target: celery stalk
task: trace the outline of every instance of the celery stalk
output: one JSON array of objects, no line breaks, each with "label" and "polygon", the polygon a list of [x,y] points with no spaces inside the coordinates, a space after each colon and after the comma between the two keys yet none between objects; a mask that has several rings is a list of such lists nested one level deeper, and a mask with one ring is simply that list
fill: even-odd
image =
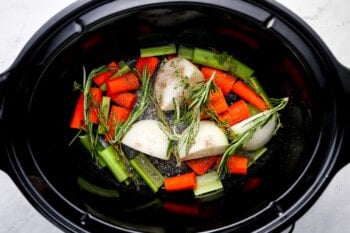
[{"label": "celery stalk", "polygon": [[108,123],[107,121],[109,113],[110,108],[111,98],[107,96],[103,96],[100,108],[101,118],[102,118],[100,123],[98,126],[97,133],[100,134],[105,134],[107,131],[108,133]]},{"label": "celery stalk", "polygon": [[193,58],[194,49],[193,48],[189,48],[184,46],[179,46],[178,51],[178,56],[181,57],[185,58],[189,60],[192,60]]},{"label": "celery stalk", "polygon": [[267,148],[265,147],[263,147],[259,149],[254,152],[249,158],[248,163],[248,167],[249,167],[257,161],[267,150]]},{"label": "celery stalk", "polygon": [[242,63],[240,61],[233,57],[225,53],[220,53],[200,48],[194,48],[193,57],[193,62],[197,64],[203,65],[218,69],[229,72],[230,73],[245,81],[250,77],[251,77],[254,72],[254,70]]},{"label": "celery stalk", "polygon": [[213,171],[207,173],[203,175],[197,176],[197,186],[193,191],[196,199],[197,198],[203,198],[207,199],[211,197],[212,196],[216,196],[223,191],[223,185],[219,176],[217,172]]},{"label": "celery stalk", "polygon": [[176,52],[176,48],[175,44],[168,44],[170,45],[159,46],[143,48],[140,49],[140,57],[161,56],[164,55],[175,54]]},{"label": "celery stalk", "polygon": [[[81,135],[78,137],[80,141],[86,150],[90,152],[92,155],[96,152],[91,144],[90,137],[87,135]],[[102,168],[106,166],[106,165],[103,160],[102,160],[97,156],[92,156],[92,157],[97,159],[98,163]],[[97,150],[102,149],[102,145],[101,148],[99,144],[98,145],[97,143]]]},{"label": "celery stalk", "polygon": [[115,177],[120,183],[128,180],[128,173],[126,168],[120,157],[117,153],[115,149],[110,145],[108,146],[102,150],[98,151],[98,153],[109,169]]},{"label": "celery stalk", "polygon": [[155,194],[162,185],[163,185],[164,181],[164,177],[159,171],[144,154],[140,153],[130,160],[131,165],[141,177],[144,181],[151,189]]}]

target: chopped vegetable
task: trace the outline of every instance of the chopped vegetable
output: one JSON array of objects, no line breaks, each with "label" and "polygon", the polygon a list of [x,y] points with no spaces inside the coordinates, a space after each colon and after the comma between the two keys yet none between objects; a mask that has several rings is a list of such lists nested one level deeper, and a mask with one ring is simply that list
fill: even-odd
[{"label": "chopped vegetable", "polygon": [[229,126],[231,126],[250,117],[250,112],[249,108],[247,104],[244,100],[239,100],[237,101],[231,105],[229,107],[226,111],[220,114],[219,115],[219,120],[226,123]]},{"label": "chopped vegetable", "polygon": [[266,103],[256,92],[243,82],[242,81],[238,81],[234,83],[232,87],[232,91],[243,99],[250,103],[261,111],[264,111],[268,109],[269,107]]},{"label": "chopped vegetable", "polygon": [[197,187],[197,181],[196,174],[193,172],[188,172],[190,173],[185,173],[174,176],[164,178],[164,187],[166,191],[171,192],[177,191],[192,190]]},{"label": "chopped vegetable", "polygon": [[109,128],[108,123],[108,119],[110,110],[111,98],[107,96],[104,96],[103,95],[100,109],[99,120],[98,131],[97,129],[98,134],[103,134],[107,133]]},{"label": "chopped vegetable", "polygon": [[237,155],[231,155],[227,160],[227,170],[229,174],[243,175],[247,175],[248,169],[248,158],[247,156]]},{"label": "chopped vegetable", "polygon": [[110,111],[108,119],[109,127],[109,138],[114,138],[115,132],[117,127],[127,120],[130,115],[131,112],[129,108],[128,110],[127,108],[115,105],[112,105]]},{"label": "chopped vegetable", "polygon": [[220,53],[213,51],[200,48],[194,48],[193,58],[193,62],[197,64],[201,64],[201,65],[210,67],[222,70],[234,75],[239,78],[245,80],[252,76],[254,72],[254,70],[239,61],[232,56],[231,56],[226,53]]},{"label": "chopped vegetable", "polygon": [[75,106],[73,114],[71,118],[70,125],[69,123],[70,128],[79,129],[81,129],[84,125],[84,93],[80,93]]},{"label": "chopped vegetable", "polygon": [[229,108],[224,95],[220,89],[216,90],[214,90],[210,92],[209,101],[206,108],[203,110],[204,112],[202,116],[201,115],[201,119],[204,119],[208,117],[208,114],[215,114],[215,116],[217,116],[222,113],[228,110]]},{"label": "chopped vegetable", "polygon": [[182,142],[183,138],[181,137],[179,141],[179,155],[181,160],[186,160],[200,158],[215,155],[222,154],[225,150],[228,145],[228,140],[223,130],[217,126],[215,122],[207,120],[204,120],[199,122],[199,129],[194,139],[194,143],[190,147],[188,153],[186,153],[186,147]]},{"label": "chopped vegetable", "polygon": [[162,123],[156,120],[146,119],[148,120],[141,120],[133,124],[123,138],[121,142],[125,145],[138,151],[142,152],[146,154],[163,160],[167,160],[169,159],[167,151],[169,144],[168,137],[161,128]]},{"label": "chopped vegetable", "polygon": [[100,86],[106,82],[113,74],[111,71],[106,71],[96,75],[92,80],[96,85]]},{"label": "chopped vegetable", "polygon": [[193,59],[193,55],[194,49],[187,47],[183,46],[179,46],[178,51],[178,56],[181,57],[185,58],[186,59],[191,60]]},{"label": "chopped vegetable", "polygon": [[116,78],[111,79],[107,80],[106,85],[107,91],[107,95],[110,96],[117,93],[132,91],[138,90],[140,87],[140,83],[138,77],[134,74],[130,72]]},{"label": "chopped vegetable", "polygon": [[174,110],[174,99],[182,107],[184,100],[188,97],[189,93],[188,89],[191,87],[195,87],[203,85],[204,80],[203,75],[198,68],[189,61],[185,59],[180,57],[176,57],[168,61],[159,69],[155,78],[154,89],[154,94],[158,102],[159,106],[163,111],[167,111]]},{"label": "chopped vegetable", "polygon": [[99,123],[99,116],[98,118],[101,103],[102,101],[102,92],[99,88],[91,87],[90,90],[90,96],[89,94],[90,100],[90,122],[97,124]]},{"label": "chopped vegetable", "polygon": [[[278,99],[271,99],[273,102],[273,108],[257,114],[253,116],[230,127],[230,129],[233,135],[233,139],[228,146],[223,154],[223,156],[217,169],[219,174],[223,174],[222,173],[226,167],[226,162],[230,155],[237,153],[235,152],[240,149],[249,141],[256,130],[264,125],[269,121],[272,116],[276,116],[279,120],[279,116],[278,112],[286,106],[288,102],[288,97]],[[280,125],[278,124],[275,130],[277,130]]]},{"label": "chopped vegetable", "polygon": [[128,109],[132,109],[136,103],[137,101],[137,94],[129,92],[120,92],[122,93],[118,93],[111,96],[111,100],[118,105],[122,107],[124,107]]},{"label": "chopped vegetable", "polygon": [[176,52],[176,48],[175,44],[168,44],[170,45],[159,46],[143,48],[140,49],[140,57],[161,56],[162,55],[175,54]]},{"label": "chopped vegetable", "polygon": [[139,72],[137,73],[142,74],[143,72],[147,72],[148,75],[152,76],[155,71],[157,67],[159,62],[159,58],[154,56],[151,56],[147,57],[142,57],[138,58],[137,63],[136,61],[135,69]]},{"label": "chopped vegetable", "polygon": [[144,154],[140,153],[130,160],[131,165],[145,182],[155,194],[163,184],[164,182],[164,178],[163,176],[158,170],[149,160]]},{"label": "chopped vegetable", "polygon": [[129,177],[127,169],[120,157],[117,153],[115,149],[110,145],[105,148],[106,149],[100,150],[98,152],[99,156],[100,156],[106,165],[114,176],[118,181],[119,182],[126,182],[126,181]]},{"label": "chopped vegetable", "polygon": [[224,95],[227,95],[231,90],[236,80],[236,79],[234,76],[230,75],[226,72],[224,72],[220,70],[208,67],[203,66],[201,69],[201,73],[202,72],[205,79],[206,80],[210,79],[210,78],[215,72],[214,78],[214,82],[216,86],[220,88]]},{"label": "chopped vegetable", "polygon": [[198,175],[202,175],[206,173],[209,169],[213,167],[217,160],[217,156],[210,156],[201,158],[197,159],[187,160],[184,162]]},{"label": "chopped vegetable", "polygon": [[276,117],[272,116],[270,120],[264,125],[256,129],[250,140],[244,145],[245,150],[253,151],[263,147],[266,143],[270,141],[274,134],[277,126]]},{"label": "chopped vegetable", "polygon": [[212,171],[200,176],[197,176],[197,184],[196,188],[193,190],[195,197],[195,198],[206,199],[210,198],[210,196],[216,196],[222,192],[224,188],[220,178],[217,172],[213,171]]}]

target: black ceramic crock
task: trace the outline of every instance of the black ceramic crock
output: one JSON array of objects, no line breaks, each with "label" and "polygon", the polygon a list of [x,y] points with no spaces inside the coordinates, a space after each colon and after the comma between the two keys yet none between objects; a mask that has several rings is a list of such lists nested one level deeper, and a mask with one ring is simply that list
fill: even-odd
[{"label": "black ceramic crock", "polygon": [[[116,0],[112,1],[79,1],[66,8],[44,25],[30,40],[10,68],[0,76],[0,141],[1,147],[0,166],[10,176],[33,206],[56,226],[67,232],[226,232],[274,232],[281,231],[294,222],[315,202],[337,171],[349,162],[349,116],[346,110],[350,99],[350,71],[337,61],[325,44],[313,30],[289,10],[273,1],[213,0],[156,1]],[[233,188],[246,180],[233,180],[224,196],[212,202],[207,202],[200,206],[200,214],[196,216],[178,215],[165,212],[162,208],[163,197],[153,199],[134,193],[126,194],[122,202],[97,198],[81,191],[76,182],[78,176],[92,177],[100,185],[114,186],[110,176],[97,168],[79,148],[67,147],[73,135],[67,125],[74,106],[76,95],[72,90],[72,83],[76,80],[81,80],[83,64],[88,69],[106,64],[110,61],[137,56],[138,49],[143,46],[167,44],[167,43],[210,48],[231,53],[254,69],[266,91],[272,96],[288,96],[290,100],[287,108],[282,114],[283,127],[271,143],[271,153],[250,169],[248,177],[261,176],[264,180],[259,188],[251,192],[239,192]],[[176,196],[173,201],[180,204],[188,204],[188,199]]]}]

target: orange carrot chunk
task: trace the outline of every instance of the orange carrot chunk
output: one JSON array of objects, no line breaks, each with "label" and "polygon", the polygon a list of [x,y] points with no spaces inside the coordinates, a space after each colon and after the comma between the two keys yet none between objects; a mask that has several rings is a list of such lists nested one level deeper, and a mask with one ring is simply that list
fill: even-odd
[{"label": "orange carrot chunk", "polygon": [[75,107],[70,123],[70,128],[80,129],[84,124],[84,94],[82,93],[81,92],[76,103]]},{"label": "orange carrot chunk", "polygon": [[149,75],[153,75],[157,67],[159,62],[159,58],[152,56],[150,57],[139,57],[136,63],[135,67],[137,71],[138,71],[140,75],[142,75],[144,68],[146,71]]},{"label": "orange carrot chunk", "polygon": [[266,103],[256,92],[243,82],[242,81],[238,81],[234,83],[232,87],[232,92],[239,96],[257,108],[261,111],[264,111],[268,109],[268,105]]},{"label": "orange carrot chunk", "polygon": [[217,156],[207,156],[209,157],[205,157],[197,159],[189,160],[185,161],[186,164],[198,175],[202,175],[206,173],[216,162],[217,160]]},{"label": "orange carrot chunk", "polygon": [[186,173],[175,176],[170,177],[166,177],[164,180],[164,186],[165,190],[170,192],[175,191],[193,190],[197,185],[197,183],[196,174],[193,172],[188,172],[190,173]]},{"label": "orange carrot chunk", "polygon": [[112,72],[110,71],[107,71],[103,72],[99,74],[98,74],[92,78],[92,80],[97,86],[101,86],[104,83],[112,76]]},{"label": "orange carrot chunk", "polygon": [[90,122],[98,124],[99,122],[98,116],[102,99],[103,94],[100,88],[99,88],[94,87],[90,88],[90,93],[91,97],[90,104]]},{"label": "orange carrot chunk", "polygon": [[119,66],[118,65],[115,61],[111,61],[106,67],[110,69],[106,71],[96,75],[92,80],[97,86],[101,86],[103,84],[115,73],[119,70]]},{"label": "orange carrot chunk", "polygon": [[232,174],[241,175],[246,175],[248,171],[248,157],[240,155],[231,155],[227,160],[227,169],[228,173]]},{"label": "orange carrot chunk", "polygon": [[247,104],[244,100],[239,100],[229,106],[228,110],[227,110],[219,115],[219,120],[228,124],[228,128],[229,127],[237,123],[250,117],[250,112],[249,108]]},{"label": "orange carrot chunk", "polygon": [[225,96],[226,95],[231,91],[233,85],[236,80],[237,79],[233,76],[223,71],[217,69],[204,66],[201,69],[202,74],[203,72],[204,78],[205,80],[209,80],[213,73],[214,72],[215,72],[214,81],[215,85],[219,87]]},{"label": "orange carrot chunk", "polygon": [[109,128],[109,132],[108,136],[111,138],[113,138],[116,125],[122,123],[126,121],[129,116],[131,112],[131,110],[124,107],[119,106],[115,105],[112,105],[110,109],[109,117],[108,120]]},{"label": "orange carrot chunk", "polygon": [[140,88],[140,83],[138,77],[134,74],[130,72],[116,78],[110,79],[106,81],[107,95],[111,97],[113,95],[117,93],[132,91],[136,90]]},{"label": "orange carrot chunk", "polygon": [[123,93],[118,93],[114,95],[111,96],[111,100],[120,106],[130,109],[132,109],[136,103],[137,99],[137,95],[135,93],[125,92],[121,92]]}]

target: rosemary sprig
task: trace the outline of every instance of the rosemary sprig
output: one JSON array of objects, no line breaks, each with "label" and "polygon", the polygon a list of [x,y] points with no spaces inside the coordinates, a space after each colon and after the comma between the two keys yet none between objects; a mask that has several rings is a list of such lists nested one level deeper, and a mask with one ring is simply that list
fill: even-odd
[{"label": "rosemary sprig", "polygon": [[186,150],[186,154],[188,153],[190,148],[193,143],[199,129],[200,117],[203,109],[208,105],[210,92],[217,89],[216,85],[215,85],[213,80],[215,76],[215,71],[213,73],[208,81],[202,85],[195,87],[189,89],[189,97],[185,101],[190,104],[185,108],[185,112],[182,116],[180,121],[189,123],[187,127],[183,132],[181,137],[179,141],[179,148],[185,146]]},{"label": "rosemary sprig", "polygon": [[115,128],[115,132],[114,139],[111,141],[114,143],[119,143],[132,125],[143,113],[147,108],[148,107],[150,102],[149,100],[151,92],[151,88],[150,81],[151,76],[148,72],[147,73],[145,67],[141,75],[137,74],[139,75],[141,82],[141,92],[140,101],[137,106],[133,109],[128,118],[123,124],[118,124]]},{"label": "rosemary sprig", "polygon": [[226,167],[225,165],[228,157],[235,153],[245,145],[259,127],[263,127],[271,118],[271,117],[275,116],[278,123],[277,128],[276,126],[275,133],[281,125],[278,111],[282,110],[286,106],[288,102],[288,97],[279,99],[271,99],[272,106],[275,106],[269,110],[265,111],[265,113],[256,118],[252,121],[248,123],[249,125],[246,130],[241,133],[237,135],[233,135],[233,139],[229,145],[226,149],[223,155],[217,170],[217,171],[221,176]]}]

